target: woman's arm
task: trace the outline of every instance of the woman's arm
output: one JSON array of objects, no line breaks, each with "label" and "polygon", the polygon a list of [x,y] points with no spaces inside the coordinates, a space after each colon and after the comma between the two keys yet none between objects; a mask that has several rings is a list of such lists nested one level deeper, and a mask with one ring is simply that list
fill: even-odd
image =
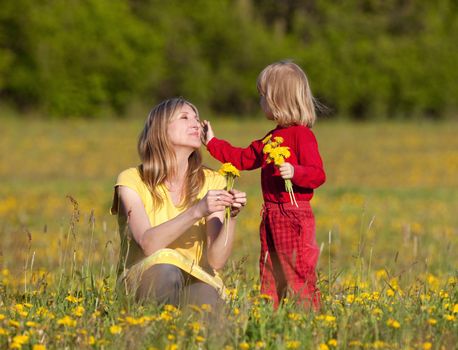
[{"label": "woman's arm", "polygon": [[202,218],[206,217],[218,212],[224,213],[225,206],[231,206],[234,202],[231,194],[224,190],[210,190],[203,199],[174,218],[152,228],[143,204],[138,194],[133,190],[125,186],[118,186],[119,205],[119,215],[124,217],[132,234],[134,239],[139,245],[146,256],[150,255],[158,250],[166,247],[180,236],[196,222]]},{"label": "woman's arm", "polygon": [[215,212],[207,217],[207,259],[209,264],[212,268],[217,270],[223,267],[230,255],[232,248],[235,234],[235,227],[238,213],[246,204],[246,193],[234,189],[229,192],[233,195],[234,201],[231,208],[231,216],[228,222],[228,226],[227,233],[228,235],[226,243],[226,228],[223,223],[224,221],[224,216],[225,212]]}]

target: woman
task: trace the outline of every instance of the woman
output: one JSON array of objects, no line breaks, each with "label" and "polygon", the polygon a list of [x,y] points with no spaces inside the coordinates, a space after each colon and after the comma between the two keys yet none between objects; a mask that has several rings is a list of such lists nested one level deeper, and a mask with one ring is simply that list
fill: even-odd
[{"label": "woman", "polygon": [[[183,98],[174,98],[161,102],[150,112],[138,142],[138,150],[141,160],[141,166],[123,171],[118,177],[115,187],[112,213],[117,214],[121,238],[121,248],[118,269],[118,282],[125,292],[134,296],[139,301],[151,300],[174,305],[194,304],[198,305],[205,304],[216,305],[224,296],[224,286],[216,270],[223,267],[230,254],[234,238],[234,231],[237,214],[246,203],[246,194],[236,190],[228,192],[224,189],[226,185],[225,179],[216,172],[203,167],[200,153],[202,130],[197,108]],[[228,239],[225,243],[224,209],[231,206],[231,217],[228,221]]]}]

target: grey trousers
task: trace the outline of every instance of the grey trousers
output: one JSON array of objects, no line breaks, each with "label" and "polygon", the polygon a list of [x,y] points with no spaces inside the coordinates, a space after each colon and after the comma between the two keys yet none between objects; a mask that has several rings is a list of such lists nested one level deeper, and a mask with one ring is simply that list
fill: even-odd
[{"label": "grey trousers", "polygon": [[136,292],[136,299],[140,302],[154,301],[160,304],[170,304],[179,307],[190,304],[195,305],[209,304],[214,308],[218,306],[222,301],[218,294],[217,290],[211,286],[197,279],[174,265],[168,264],[158,264],[151,267],[143,273],[141,282]]}]

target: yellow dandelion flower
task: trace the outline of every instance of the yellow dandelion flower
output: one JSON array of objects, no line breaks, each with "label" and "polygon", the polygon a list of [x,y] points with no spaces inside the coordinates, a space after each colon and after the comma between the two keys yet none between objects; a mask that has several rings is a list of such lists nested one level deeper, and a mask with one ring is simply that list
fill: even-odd
[{"label": "yellow dandelion flower", "polygon": [[422,348],[424,350],[430,350],[432,347],[432,343],[428,342],[424,342],[426,343],[423,343]]},{"label": "yellow dandelion flower", "polygon": [[89,336],[89,338],[87,340],[87,344],[90,345],[94,345],[96,343],[95,338],[94,336]]},{"label": "yellow dandelion flower", "polygon": [[352,304],[355,300],[355,295],[351,294],[347,295],[346,299],[347,303]]},{"label": "yellow dandelion flower", "polygon": [[331,339],[328,341],[328,345],[334,347],[338,346],[337,345],[337,340],[333,338],[334,339]]},{"label": "yellow dandelion flower", "polygon": [[429,318],[427,322],[431,325],[435,325],[437,324],[437,320],[432,318]]},{"label": "yellow dandelion flower", "polygon": [[235,316],[239,315],[240,311],[240,309],[236,307],[233,309],[233,312]]},{"label": "yellow dandelion flower", "polygon": [[263,153],[265,154],[269,154],[272,150],[272,145],[269,143],[267,144],[263,147]]},{"label": "yellow dandelion flower", "polygon": [[255,344],[255,348],[258,349],[264,349],[266,347],[266,343],[263,341],[257,341]]},{"label": "yellow dandelion flower", "polygon": [[75,327],[77,322],[73,319],[69,316],[67,315],[57,321],[57,324],[69,327]]},{"label": "yellow dandelion flower", "polygon": [[289,349],[298,349],[300,347],[301,343],[300,341],[294,340],[288,340],[290,341],[286,341],[286,348]]},{"label": "yellow dandelion flower", "polygon": [[85,311],[84,307],[83,307],[79,305],[80,306],[75,307],[72,312],[73,315],[77,317],[82,317]]},{"label": "yellow dandelion flower", "polygon": [[240,173],[238,169],[231,163],[223,163],[218,172],[222,175],[225,176],[230,176],[239,177],[240,175]]},{"label": "yellow dandelion flower", "polygon": [[445,316],[444,314],[444,318],[448,321],[453,321],[455,320],[455,316],[453,315],[446,314]]},{"label": "yellow dandelion flower", "polygon": [[385,342],[378,340],[376,341],[372,344],[373,348],[378,349],[384,349],[386,348],[388,344],[385,343]]},{"label": "yellow dandelion flower", "polygon": [[116,334],[120,334],[122,331],[122,327],[118,325],[111,325],[109,329],[110,333],[116,335]]},{"label": "yellow dandelion flower", "polygon": [[296,313],[289,313],[288,316],[289,319],[293,321],[298,321],[300,319],[300,315]]},{"label": "yellow dandelion flower", "polygon": [[454,304],[453,309],[453,313],[455,313],[453,314],[458,313],[458,304]]},{"label": "yellow dandelion flower", "polygon": [[64,299],[72,303],[77,303],[82,301],[84,299],[82,298],[78,298],[72,295],[69,295]]},{"label": "yellow dandelion flower", "polygon": [[247,350],[251,347],[250,346],[247,342],[243,342],[239,344],[239,348],[242,350]]},{"label": "yellow dandelion flower", "polygon": [[41,344],[35,344],[32,349],[33,350],[46,350],[46,346]]},{"label": "yellow dandelion flower", "polygon": [[35,322],[31,321],[27,321],[26,324],[26,326],[33,328],[33,327],[37,327],[39,325]]},{"label": "yellow dandelion flower", "polygon": [[386,323],[387,325],[388,326],[393,328],[396,329],[400,328],[401,325],[400,324],[397,320],[390,318],[389,318]]},{"label": "yellow dandelion flower", "polygon": [[0,314],[0,321],[4,320],[6,317],[4,314]]},{"label": "yellow dandelion flower", "polygon": [[209,304],[203,304],[202,303],[201,308],[204,311],[211,312],[212,310],[212,306]]},{"label": "yellow dandelion flower", "polygon": [[262,141],[263,144],[265,144],[269,142],[271,140],[272,134],[270,134],[266,136]]},{"label": "yellow dandelion flower", "polygon": [[198,335],[195,339],[197,343],[201,343],[205,342],[205,338],[203,336]]},{"label": "yellow dandelion flower", "polygon": [[279,144],[283,143],[284,141],[284,139],[280,136],[275,136],[274,139],[275,142]]},{"label": "yellow dandelion flower", "polygon": [[319,346],[319,350],[329,350],[328,344],[327,346],[325,343],[321,343]]},{"label": "yellow dandelion flower", "polygon": [[8,335],[8,331],[1,327],[0,328],[0,336],[4,335]]},{"label": "yellow dandelion flower", "polygon": [[20,324],[18,321],[13,320],[9,320],[8,323],[11,326],[17,328],[21,325]]},{"label": "yellow dandelion flower", "polygon": [[25,334],[23,335],[17,335],[13,337],[13,343],[16,343],[21,345],[26,344],[27,344],[29,340],[29,336]]}]

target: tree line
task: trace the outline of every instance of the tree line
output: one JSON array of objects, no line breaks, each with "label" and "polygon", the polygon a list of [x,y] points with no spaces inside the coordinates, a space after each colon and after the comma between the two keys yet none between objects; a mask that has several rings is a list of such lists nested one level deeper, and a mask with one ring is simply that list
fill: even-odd
[{"label": "tree line", "polygon": [[458,39],[457,2],[453,0],[422,1],[408,0],[284,0],[201,0],[187,1],[169,0],[0,0],[0,102],[20,110],[37,110],[55,117],[83,116],[96,117],[108,109],[121,116],[135,103],[152,104],[166,97],[183,96],[197,105],[216,112],[243,116],[259,111],[256,84],[257,75],[268,64],[281,59],[292,59],[307,72],[315,96],[336,116],[362,119],[431,117],[436,119],[456,116],[458,96],[457,45]]}]

